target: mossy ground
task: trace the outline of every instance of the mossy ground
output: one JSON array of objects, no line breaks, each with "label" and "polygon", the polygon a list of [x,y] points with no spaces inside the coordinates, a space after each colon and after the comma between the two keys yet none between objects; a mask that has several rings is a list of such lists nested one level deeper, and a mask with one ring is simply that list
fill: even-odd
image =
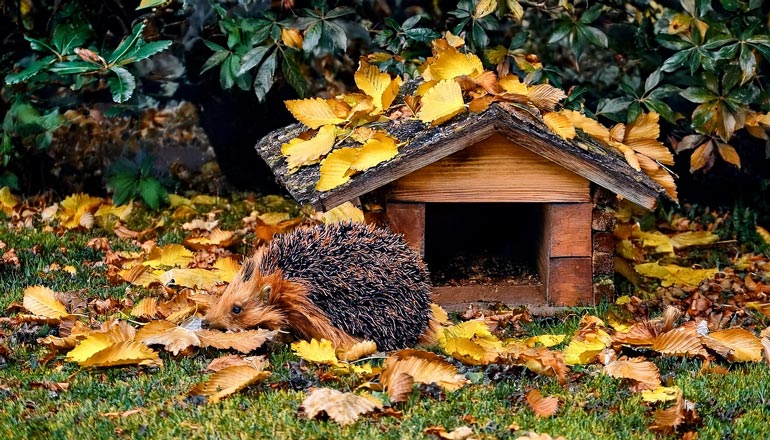
[{"label": "mossy ground", "polygon": [[[425,438],[424,429],[438,425],[450,430],[463,425],[471,426],[477,438],[513,438],[530,431],[573,439],[676,438],[681,434],[659,434],[650,430],[654,411],[671,404],[645,404],[638,393],[629,392],[628,383],[601,374],[598,366],[574,367],[570,382],[562,386],[555,378],[535,375],[519,366],[461,367],[474,383],[453,393],[443,393],[433,386],[417,387],[408,402],[396,405],[392,415],[365,416],[351,426],[342,427],[330,421],[305,419],[297,415],[307,385],[323,385],[350,391],[351,381],[319,382],[318,367],[303,364],[286,346],[268,353],[273,374],[268,380],[213,404],[185,397],[192,385],[205,379],[205,365],[223,353],[209,349],[195,352],[191,357],[163,355],[162,369],[136,367],[84,370],[60,357],[44,362],[48,350],[35,343],[38,337],[46,336],[47,326],[20,325],[0,327],[4,364],[0,365],[0,439],[200,438],[347,439],[386,439]],[[89,300],[109,297],[122,298],[135,286],[109,284],[101,253],[85,246],[90,237],[107,236],[113,249],[137,249],[136,245],[100,230],[57,233],[31,229],[18,230],[0,222],[0,240],[15,251],[23,264],[18,268],[0,265],[0,316],[9,317],[16,313],[10,305],[21,302],[23,288],[41,283],[57,291],[83,290],[82,297]],[[770,371],[765,363],[739,364],[719,363],[727,372],[705,369],[701,360],[647,356],[659,366],[665,385],[679,385],[687,400],[694,402],[702,422],[686,429],[698,432],[701,439],[766,438],[770,433]],[[559,319],[545,318],[523,327],[528,334],[558,333],[573,334],[583,310]],[[523,395],[532,387],[560,399],[560,408],[554,417],[538,418],[530,410]],[[183,235],[177,227],[167,227],[157,239],[159,243],[180,242]],[[76,275],[50,268],[52,263],[77,267]],[[68,382],[67,390],[54,391],[40,384]],[[587,312],[606,316],[607,306]],[[127,416],[122,413],[136,409],[140,410]]]}]

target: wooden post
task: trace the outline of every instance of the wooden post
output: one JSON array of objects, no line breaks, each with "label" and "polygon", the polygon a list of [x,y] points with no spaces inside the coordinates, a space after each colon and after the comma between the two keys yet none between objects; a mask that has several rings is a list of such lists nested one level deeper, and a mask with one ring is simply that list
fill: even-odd
[{"label": "wooden post", "polygon": [[425,230],[426,208],[424,203],[392,202],[387,202],[386,207],[386,215],[389,228],[394,232],[403,235],[408,245],[418,253],[422,257],[424,257],[425,247]]}]

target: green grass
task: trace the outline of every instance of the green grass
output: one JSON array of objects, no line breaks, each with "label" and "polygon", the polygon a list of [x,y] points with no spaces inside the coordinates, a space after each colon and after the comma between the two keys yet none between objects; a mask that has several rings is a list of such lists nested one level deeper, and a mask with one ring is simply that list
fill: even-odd
[{"label": "green grass", "polygon": [[[8,361],[0,367],[0,439],[214,438],[391,439],[425,438],[424,429],[438,425],[450,430],[462,425],[471,426],[477,438],[513,438],[530,430],[570,439],[661,438],[649,430],[655,410],[671,404],[649,405],[628,389],[628,383],[601,374],[600,366],[574,367],[570,382],[561,386],[555,378],[534,375],[523,368],[507,366],[459,367],[477,382],[452,393],[437,393],[434,386],[417,387],[408,402],[396,405],[402,416],[365,416],[352,425],[344,428],[330,421],[302,419],[297,413],[304,394],[302,387],[312,385],[351,390],[365,379],[347,377],[339,383],[320,383],[317,373],[325,367],[302,365],[305,370],[295,382],[300,361],[286,346],[269,353],[273,375],[264,383],[243,390],[213,405],[185,397],[192,386],[208,377],[203,371],[208,362],[224,353],[209,349],[196,352],[192,357],[161,355],[164,365],[159,369],[132,367],[80,371],[75,363],[64,362],[61,356],[42,365],[47,351],[35,343],[36,338],[47,335],[49,328],[26,325],[0,327],[0,355]],[[127,285],[112,286],[106,279],[102,253],[85,246],[91,237],[108,236],[113,249],[137,249],[103,231],[55,233],[30,229],[10,231],[4,221],[0,228],[0,240],[6,243],[6,250],[14,247],[22,263],[20,269],[0,265],[0,315],[11,316],[6,307],[21,300],[24,287],[41,284],[58,291],[82,290],[80,296],[87,299],[127,296]],[[702,439],[743,438],[767,438],[770,434],[770,371],[765,363],[729,365],[728,374],[700,373],[702,363],[698,360],[649,356],[659,367],[667,384],[680,386],[686,399],[695,403],[702,422],[694,428]],[[573,333],[582,315],[578,310],[563,317],[540,319],[523,327],[525,334]],[[560,398],[560,409],[553,418],[537,418],[528,407],[524,394],[533,387]],[[184,235],[178,229],[170,228],[158,237],[158,243],[180,242]],[[69,389],[56,393],[39,385],[43,382],[69,382]],[[62,271],[46,271],[52,263],[75,266],[79,271],[74,276]],[[126,417],[104,415],[139,408],[143,411]],[[590,312],[606,316],[607,304]],[[142,289],[131,286],[132,295],[144,296]]]}]

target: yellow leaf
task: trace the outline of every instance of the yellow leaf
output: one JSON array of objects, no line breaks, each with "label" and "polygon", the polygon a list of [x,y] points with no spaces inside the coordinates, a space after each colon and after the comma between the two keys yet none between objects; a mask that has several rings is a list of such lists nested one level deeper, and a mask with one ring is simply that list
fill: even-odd
[{"label": "yellow leaf", "polygon": [[257,216],[261,221],[267,225],[275,226],[281,223],[290,219],[291,215],[287,212],[269,212],[261,214]]},{"label": "yellow leaf", "polygon": [[[703,337],[704,344],[713,349],[732,362],[758,362],[762,360],[762,353],[763,347],[760,339],[751,332],[742,328],[729,328],[731,329],[720,330]],[[726,352],[713,344],[714,339],[727,348]]]},{"label": "yellow leaf", "polygon": [[310,362],[322,364],[332,365],[336,366],[340,364],[336,355],[335,348],[330,340],[323,339],[320,341],[313,339],[310,341],[298,341],[291,344],[292,349],[296,355],[305,360]]},{"label": "yellow leaf", "polygon": [[147,345],[163,345],[165,349],[175,355],[179,354],[179,352],[190,347],[197,347],[201,345],[200,340],[193,331],[183,327],[178,326],[171,322],[163,320],[157,320],[151,322],[139,329],[136,335],[136,340]]},{"label": "yellow leaf", "polygon": [[372,397],[361,396],[348,392],[341,392],[333,389],[325,388],[311,388],[300,406],[300,413],[304,414],[308,419],[312,419],[324,412],[330,419],[343,426],[348,425],[353,423],[363,414],[382,409],[383,405],[381,401]]},{"label": "yellow leaf", "polygon": [[159,366],[163,364],[157,353],[142,343],[131,341],[122,341],[113,344],[97,352],[87,359],[81,362],[78,362],[81,367],[106,367],[128,365],[152,365]]},{"label": "yellow leaf", "polygon": [[316,129],[325,125],[336,125],[346,122],[345,119],[338,117],[331,106],[326,100],[319,98],[310,98],[299,100],[289,100],[284,102],[287,108],[296,119],[312,129]]},{"label": "yellow leaf", "polygon": [[638,238],[642,240],[642,245],[647,248],[651,247],[655,253],[666,253],[670,254],[674,253],[674,245],[668,236],[658,231],[644,232],[646,231],[640,231],[638,232],[634,232],[634,238]]},{"label": "yellow leaf", "polygon": [[318,191],[327,191],[335,188],[350,180],[349,170],[358,153],[359,148],[347,147],[334,150],[321,162],[320,169],[320,176],[315,188]]},{"label": "yellow leaf", "polygon": [[140,318],[149,319],[153,319],[157,315],[158,311],[158,302],[156,298],[152,297],[145,297],[135,304],[130,313],[132,316]]},{"label": "yellow leaf", "polygon": [[661,384],[660,372],[655,364],[643,358],[634,358],[632,359],[618,359],[610,363],[604,367],[604,373],[613,377],[631,379],[638,382],[648,389],[657,389]]},{"label": "yellow leaf", "polygon": [[465,363],[476,365],[485,365],[494,362],[502,351],[502,342],[490,332],[489,328],[483,321],[473,320],[461,323],[444,329],[438,338],[438,343],[444,352]]},{"label": "yellow leaf", "polygon": [[524,14],[524,9],[519,0],[505,0],[511,15],[517,20],[522,21]]},{"label": "yellow leaf", "polygon": [[693,173],[701,168],[710,167],[709,163],[713,164],[713,148],[714,142],[708,141],[702,144],[694,150],[690,158],[690,173]]},{"label": "yellow leaf", "polygon": [[420,110],[417,114],[418,119],[426,123],[431,123],[437,125],[465,111],[465,106],[463,100],[462,91],[459,84],[453,80],[443,80],[430,89],[422,99],[422,106]]},{"label": "yellow leaf", "polygon": [[465,45],[465,41],[462,37],[455,35],[448,31],[446,31],[444,35],[444,38],[449,46],[457,48]]},{"label": "yellow leaf", "polygon": [[436,354],[420,350],[404,349],[390,355],[385,361],[380,378],[380,382],[386,390],[398,380],[400,374],[405,373],[412,377],[415,382],[428,384],[435,383],[447,391],[454,391],[464,386],[468,382],[464,375],[458,373],[457,368]]},{"label": "yellow leaf", "polygon": [[740,158],[735,148],[728,144],[717,142],[717,150],[720,155],[722,159],[738,168],[741,168],[741,163]]},{"label": "yellow leaf", "polygon": [[549,129],[565,140],[570,140],[576,136],[575,128],[567,117],[559,113],[554,112],[550,112],[543,115],[543,121]]},{"label": "yellow leaf", "polygon": [[65,307],[55,296],[55,292],[47,287],[41,286],[32,286],[25,289],[22,303],[24,308],[32,314],[52,319],[59,319],[69,315]]},{"label": "yellow leaf", "polygon": [[291,47],[297,49],[302,49],[303,37],[298,30],[294,29],[285,28],[281,28],[281,40],[286,46]]},{"label": "yellow leaf", "polygon": [[606,344],[600,340],[586,341],[588,340],[573,340],[563,349],[564,360],[567,365],[575,365],[588,364],[594,362],[599,353],[606,348],[607,344]]},{"label": "yellow leaf", "polygon": [[369,64],[362,60],[354,76],[355,82],[358,88],[372,98],[372,102],[375,108],[380,111],[388,108],[397,95],[402,82],[400,76],[392,79],[389,74],[381,72],[379,68]]},{"label": "yellow leaf", "polygon": [[568,118],[576,128],[580,129],[587,134],[599,140],[606,142],[610,141],[609,129],[604,126],[594,119],[588,117],[579,112],[571,110],[562,110],[562,114]]},{"label": "yellow leaf", "polygon": [[230,333],[212,330],[197,330],[195,333],[200,340],[203,347],[212,347],[218,349],[233,349],[242,353],[248,353],[260,347],[265,343],[275,338],[279,331],[275,331],[264,329],[251,330]]},{"label": "yellow leaf", "polygon": [[193,260],[193,253],[180,244],[172,244],[161,247],[153,247],[150,251],[146,260],[141,264],[152,268],[173,267],[177,266],[184,267]]},{"label": "yellow leaf", "polygon": [[116,343],[109,334],[101,332],[103,333],[94,333],[88,336],[80,342],[77,346],[67,353],[66,360],[81,363],[85,361],[98,352]]},{"label": "yellow leaf", "polygon": [[287,166],[291,173],[300,167],[316,163],[333,148],[336,138],[336,132],[337,128],[333,125],[323,125],[312,139],[306,140],[299,138],[292,139],[287,143],[282,144],[281,151],[286,158],[287,162]]},{"label": "yellow leaf", "polygon": [[215,270],[211,270],[199,268],[173,268],[158,275],[158,280],[163,284],[167,286],[174,285],[205,290],[210,290],[215,286],[224,282],[228,282],[232,280],[231,274]]},{"label": "yellow leaf", "polygon": [[356,158],[349,168],[359,171],[363,171],[373,167],[383,162],[390,160],[398,154],[398,149],[396,145],[396,139],[383,132],[378,132],[370,139],[365,142],[358,152]]},{"label": "yellow leaf", "polygon": [[364,223],[364,214],[362,210],[354,205],[350,202],[346,202],[328,211],[320,214],[320,220],[327,224],[332,223],[349,221],[356,223]]},{"label": "yellow leaf", "polygon": [[107,218],[113,216],[121,220],[125,221],[129,216],[133,210],[133,201],[125,205],[120,206],[110,205],[104,204],[100,206],[94,215],[94,217],[101,218]]},{"label": "yellow leaf", "polygon": [[637,154],[636,157],[641,168],[646,174],[665,189],[667,193],[674,201],[678,201],[677,189],[673,177],[673,175],[663,168],[656,162],[646,156],[641,154]]},{"label": "yellow leaf", "polygon": [[61,208],[58,213],[58,217],[62,226],[67,229],[72,229],[80,227],[84,227],[88,229],[93,225],[93,212],[103,201],[99,198],[91,197],[84,194],[74,194],[67,197],[61,204]]},{"label": "yellow leaf", "polygon": [[367,340],[357,342],[357,343],[352,346],[345,349],[337,351],[337,355],[340,360],[347,362],[351,362],[373,354],[378,350],[375,342]]},{"label": "yellow leaf", "polygon": [[671,264],[669,265],[661,265],[656,262],[639,264],[634,266],[635,270],[640,274],[646,276],[660,279],[662,287],[667,287],[673,285],[684,285],[697,286],[705,279],[713,277],[716,273],[718,269],[695,269],[687,268]]},{"label": "yellow leaf", "polygon": [[219,271],[219,277],[223,280],[228,281],[232,280],[240,269],[240,265],[237,259],[233,257],[220,257],[214,263],[213,267]]},{"label": "yellow leaf", "polygon": [[642,400],[649,403],[662,402],[676,400],[682,393],[681,389],[676,386],[668,387],[662,386],[656,388],[651,390],[642,390],[641,392]]},{"label": "yellow leaf", "polygon": [[563,342],[567,335],[561,335],[545,334],[543,335],[533,336],[524,341],[528,347],[534,347],[539,344],[545,347],[552,347],[557,345]]},{"label": "yellow leaf", "polygon": [[427,81],[434,81],[451,80],[457,77],[464,76],[471,76],[481,74],[484,70],[481,60],[474,54],[470,53],[466,54],[462,53],[455,49],[451,48],[442,52],[429,64],[423,73],[423,78]]},{"label": "yellow leaf", "polygon": [[19,204],[18,198],[12,194],[9,187],[2,187],[0,190],[0,211],[4,212],[7,216],[11,216],[13,212],[14,207]]},{"label": "yellow leaf", "polygon": [[503,88],[507,92],[512,94],[527,95],[529,90],[528,86],[520,81],[517,75],[513,74],[509,74],[499,79],[499,83]]},{"label": "yellow leaf", "polygon": [[206,396],[209,403],[215,403],[228,396],[250,385],[263,381],[272,374],[268,371],[262,371],[247,365],[238,365],[225,368],[211,375],[206,382],[195,384],[188,394],[192,396]]},{"label": "yellow leaf", "polygon": [[473,19],[477,20],[491,14],[497,10],[498,4],[497,0],[480,0],[477,4],[473,15]]},{"label": "yellow leaf", "polygon": [[719,238],[719,236],[709,231],[687,231],[689,232],[677,233],[669,238],[675,249],[682,249],[690,246],[705,245],[716,242]]},{"label": "yellow leaf", "polygon": [[770,246],[770,232],[766,229],[760,226],[756,226],[756,232],[765,243],[766,245]]}]

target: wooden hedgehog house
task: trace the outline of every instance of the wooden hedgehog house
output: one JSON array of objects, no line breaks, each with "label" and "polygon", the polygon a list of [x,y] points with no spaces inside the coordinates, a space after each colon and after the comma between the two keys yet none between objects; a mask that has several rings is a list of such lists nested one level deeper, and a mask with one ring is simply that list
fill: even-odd
[{"label": "wooden hedgehog house", "polygon": [[[513,266],[525,265],[524,274],[512,277],[493,273],[480,279],[434,280],[434,301],[450,310],[458,310],[475,303],[504,303],[508,305],[553,306],[594,305],[614,294],[614,207],[619,197],[651,210],[665,190],[645,174],[628,166],[621,156],[610,152],[586,136],[569,142],[555,135],[529,114],[510,105],[493,104],[482,113],[459,115],[441,126],[431,127],[418,120],[408,119],[385,123],[383,129],[403,143],[396,157],[364,172],[354,175],[348,182],[332,190],[320,192],[314,189],[319,177],[319,166],[304,167],[290,174],[280,146],[308,128],[297,123],[269,134],[257,144],[257,150],[273,171],[277,179],[298,202],[325,212],[347,201],[371,201],[384,208],[383,220],[395,232],[403,234],[409,244],[423,255],[430,271],[436,275],[438,265],[451,274],[452,268],[470,264],[469,255],[492,256],[493,266],[500,266],[500,260],[510,259]],[[452,267],[452,258],[461,260]]]}]

